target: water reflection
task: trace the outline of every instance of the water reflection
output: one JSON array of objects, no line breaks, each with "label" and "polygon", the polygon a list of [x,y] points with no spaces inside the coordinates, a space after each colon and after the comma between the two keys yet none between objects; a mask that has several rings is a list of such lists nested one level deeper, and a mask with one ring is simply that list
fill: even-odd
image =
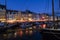
[{"label": "water reflection", "polygon": [[[6,40],[41,40],[41,36],[40,31],[36,30],[37,29],[38,29],[38,27],[36,27],[35,23],[33,26],[29,25],[30,26],[25,28],[23,27],[22,29],[21,25],[18,29],[16,27],[16,32],[14,29],[14,32],[11,32],[12,28],[10,31],[7,31],[11,33],[8,34],[7,32],[7,36],[5,35],[7,38]],[[25,26],[26,26],[26,25],[25,24]],[[40,29],[40,26],[39,28]]]},{"label": "water reflection", "polygon": [[20,39],[23,40],[41,40],[42,38],[40,32],[35,30],[36,31],[31,30],[28,30],[24,31],[20,31],[20,35],[16,36]]},{"label": "water reflection", "polygon": [[[41,35],[39,31],[35,30],[18,30],[20,31],[16,31],[15,33],[4,34],[4,38],[2,38],[2,40],[41,40]],[[0,38],[1,39],[2,35]]]},{"label": "water reflection", "polygon": [[27,29],[25,33],[27,36],[29,32]]},{"label": "water reflection", "polygon": [[29,30],[29,35],[32,35],[33,33],[33,31],[31,30]]}]

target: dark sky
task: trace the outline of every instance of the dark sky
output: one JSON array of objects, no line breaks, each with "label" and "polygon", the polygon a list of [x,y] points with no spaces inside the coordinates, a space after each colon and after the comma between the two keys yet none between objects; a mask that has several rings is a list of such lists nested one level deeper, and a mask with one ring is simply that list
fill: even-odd
[{"label": "dark sky", "polygon": [[[45,13],[51,13],[51,9],[52,11],[51,7],[52,9],[51,2],[53,1],[49,0],[7,0],[7,9],[11,9],[16,10],[24,11],[27,10],[25,9],[30,10],[34,12],[41,13],[47,12]],[[55,4],[54,2],[55,6],[55,11],[59,10],[59,6],[58,8],[59,2],[58,1],[60,0],[54,0]],[[5,0],[0,0],[0,4],[4,4]]]}]

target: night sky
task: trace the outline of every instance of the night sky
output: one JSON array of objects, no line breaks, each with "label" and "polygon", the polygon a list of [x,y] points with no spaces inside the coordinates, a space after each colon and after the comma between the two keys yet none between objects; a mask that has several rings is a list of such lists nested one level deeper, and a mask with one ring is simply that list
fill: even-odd
[{"label": "night sky", "polygon": [[[39,13],[51,13],[51,9],[52,11],[51,7],[52,9],[51,2],[53,1],[49,0],[7,0],[7,9],[18,10],[23,11],[28,10]],[[59,10],[59,0],[54,0],[54,5],[55,3],[54,7],[55,5],[55,12]],[[6,1],[4,0],[0,0],[0,4],[6,4],[4,2]]]}]

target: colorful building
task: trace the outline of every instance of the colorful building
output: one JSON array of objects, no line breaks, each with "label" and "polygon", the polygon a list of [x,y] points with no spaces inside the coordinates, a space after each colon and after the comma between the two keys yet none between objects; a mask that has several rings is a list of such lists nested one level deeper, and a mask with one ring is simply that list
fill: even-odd
[{"label": "colorful building", "polygon": [[6,6],[4,5],[0,5],[0,21],[4,22],[6,19]]}]

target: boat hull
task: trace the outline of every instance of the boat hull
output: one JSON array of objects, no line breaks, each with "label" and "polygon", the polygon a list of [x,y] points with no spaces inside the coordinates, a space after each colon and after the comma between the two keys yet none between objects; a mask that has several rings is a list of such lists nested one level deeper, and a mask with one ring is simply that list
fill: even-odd
[{"label": "boat hull", "polygon": [[60,29],[58,30],[47,29],[43,29],[41,30],[42,38],[44,40],[60,40]]}]

